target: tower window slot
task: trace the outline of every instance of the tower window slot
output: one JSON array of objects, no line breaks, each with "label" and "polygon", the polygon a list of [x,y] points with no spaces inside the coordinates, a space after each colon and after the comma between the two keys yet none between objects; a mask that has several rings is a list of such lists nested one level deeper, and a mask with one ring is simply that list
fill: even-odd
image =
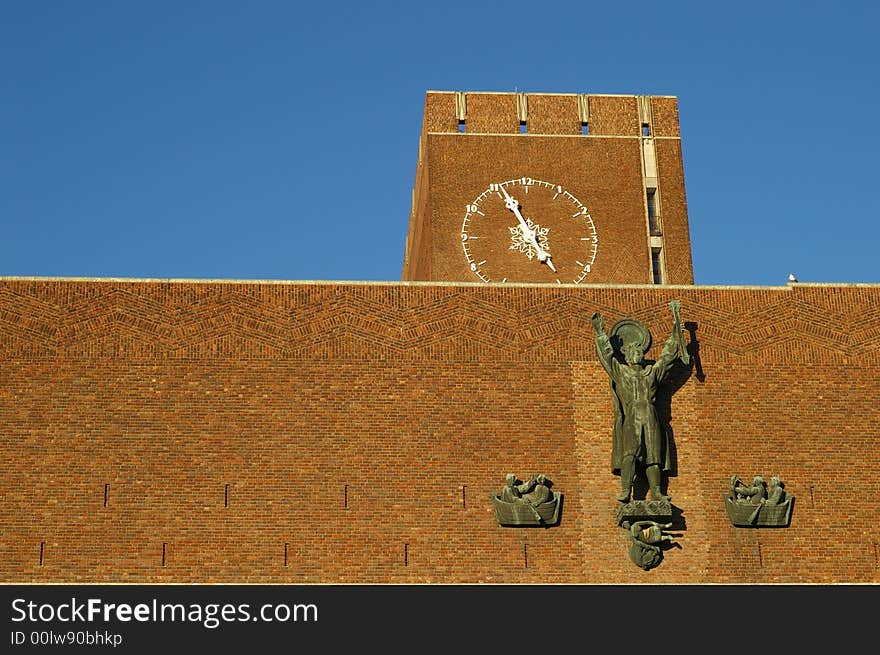
[{"label": "tower window slot", "polygon": [[648,123],[642,123],[642,136],[651,136],[650,129],[650,127]]},{"label": "tower window slot", "polygon": [[651,256],[652,274],[653,284],[663,284],[662,276],[662,272],[660,254],[660,249],[652,249]]},{"label": "tower window slot", "polygon": [[457,128],[459,133],[465,133],[466,130],[465,121],[464,119],[459,119],[457,124]]},{"label": "tower window slot", "polygon": [[589,127],[587,122],[583,121],[582,123],[581,121],[581,134],[584,135],[589,135]]},{"label": "tower window slot", "polygon": [[660,226],[658,212],[657,213],[656,190],[654,189],[649,189],[646,191],[647,209],[650,233],[653,236],[658,236],[662,234]]},{"label": "tower window slot", "polygon": [[519,125],[520,131],[520,133],[524,134],[527,133],[527,122],[525,121],[520,121]]}]

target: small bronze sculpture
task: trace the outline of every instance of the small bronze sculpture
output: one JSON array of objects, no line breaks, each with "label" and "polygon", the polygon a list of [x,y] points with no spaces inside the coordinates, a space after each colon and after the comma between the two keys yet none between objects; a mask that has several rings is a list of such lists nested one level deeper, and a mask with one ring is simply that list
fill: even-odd
[{"label": "small bronze sculpture", "polygon": [[631,560],[642,569],[647,570],[658,565],[663,557],[660,543],[673,541],[673,536],[663,534],[662,530],[672,527],[671,523],[663,524],[648,520],[631,523],[625,522],[621,525],[629,530],[631,542],[629,553]]},{"label": "small bronze sculpture", "polygon": [[552,483],[544,474],[535,474],[526,483],[519,483],[515,474],[507,473],[505,485],[497,495],[493,495],[493,506],[496,518],[501,525],[510,526],[550,526],[558,523],[563,494],[549,490]]},{"label": "small bronze sculpture", "polygon": [[770,481],[770,486],[768,491],[768,495],[765,501],[765,504],[770,505],[780,505],[784,503],[786,495],[779,477],[773,476]]},{"label": "small bronze sculpture", "polygon": [[735,498],[737,502],[759,505],[766,501],[767,495],[763,478],[760,476],[754,476],[751,487],[744,485],[738,477],[732,475],[730,486],[731,493]]},{"label": "small bronze sculpture", "polygon": [[[634,319],[622,319],[613,326],[610,338],[605,332],[605,320],[598,311],[593,314],[591,321],[594,328],[596,344],[600,362],[610,378],[615,412],[612,452],[612,472],[621,476],[621,491],[617,499],[624,504],[630,502],[637,463],[644,467],[652,499],[668,501],[661,488],[663,472],[671,469],[670,449],[665,429],[658,417],[655,404],[658,388],[668,373],[679,352],[686,358],[680,313],[680,301],[674,300],[669,303],[674,319],[673,330],[657,361],[651,364],[645,362],[644,356],[651,344],[651,334],[642,323]],[[624,364],[617,358],[623,356]]]},{"label": "small bronze sculpture", "polygon": [[786,494],[782,481],[776,476],[771,477],[769,489],[767,489],[762,476],[754,476],[751,485],[746,485],[734,474],[730,479],[728,493],[725,497],[725,503],[729,517],[735,526],[744,527],[784,527],[789,524],[794,497]]},{"label": "small bronze sculpture", "polygon": [[506,483],[499,494],[499,498],[503,501],[509,503],[515,502],[522,497],[522,494],[529,490],[528,484],[525,483],[518,485],[516,475],[512,473],[508,473],[506,476]]}]

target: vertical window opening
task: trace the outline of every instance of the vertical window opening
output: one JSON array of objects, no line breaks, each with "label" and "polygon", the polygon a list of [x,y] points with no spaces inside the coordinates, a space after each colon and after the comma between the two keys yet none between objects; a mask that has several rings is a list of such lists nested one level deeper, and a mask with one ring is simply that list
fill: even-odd
[{"label": "vertical window opening", "polygon": [[584,121],[582,122],[581,123],[581,134],[584,135],[589,135],[589,127],[588,122]]},{"label": "vertical window opening", "polygon": [[520,121],[519,127],[520,129],[520,133],[524,134],[527,133],[527,122],[525,121]]},{"label": "vertical window opening", "polygon": [[465,120],[463,119],[459,119],[458,121],[457,128],[459,133],[463,133],[466,131]]},{"label": "vertical window opening", "polygon": [[648,123],[642,123],[642,136],[650,136],[650,127]]},{"label": "vertical window opening", "polygon": [[650,233],[653,236],[658,236],[662,234],[658,218],[656,198],[656,189],[649,189],[646,191],[647,203],[647,209]]},{"label": "vertical window opening", "polygon": [[653,284],[662,284],[662,278],[660,254],[660,249],[652,249],[651,258],[652,272]]}]

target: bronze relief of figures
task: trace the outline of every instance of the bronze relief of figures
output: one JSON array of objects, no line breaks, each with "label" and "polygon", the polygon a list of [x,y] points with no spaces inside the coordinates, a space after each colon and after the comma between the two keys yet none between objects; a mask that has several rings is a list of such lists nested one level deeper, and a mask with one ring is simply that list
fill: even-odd
[{"label": "bronze relief of figures", "polygon": [[726,509],[733,525],[740,527],[785,527],[789,526],[794,497],[785,492],[784,485],[778,476],[771,477],[769,489],[761,475],[754,476],[750,484],[745,484],[734,474],[730,479],[728,492],[725,496]]},{"label": "bronze relief of figures", "polygon": [[495,515],[499,525],[510,526],[541,526],[548,527],[558,523],[562,500],[562,493],[551,491],[552,482],[543,474],[535,474],[525,482],[520,482],[515,474],[507,473],[505,485],[500,492],[492,497]]}]

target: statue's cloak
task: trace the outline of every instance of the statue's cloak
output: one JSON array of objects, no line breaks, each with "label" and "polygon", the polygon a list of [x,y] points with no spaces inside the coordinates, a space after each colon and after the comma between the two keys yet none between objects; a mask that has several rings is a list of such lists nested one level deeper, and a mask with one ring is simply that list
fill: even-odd
[{"label": "statue's cloak", "polygon": [[[624,405],[618,394],[615,380],[609,380],[615,417],[613,431],[611,461],[611,473],[619,476],[621,472],[622,459],[625,448],[624,425]],[[671,442],[672,436],[670,426],[658,417],[659,428],[662,434],[661,445],[661,451],[662,471],[667,472],[672,471]],[[645,457],[642,453],[638,460],[643,461]]]}]

